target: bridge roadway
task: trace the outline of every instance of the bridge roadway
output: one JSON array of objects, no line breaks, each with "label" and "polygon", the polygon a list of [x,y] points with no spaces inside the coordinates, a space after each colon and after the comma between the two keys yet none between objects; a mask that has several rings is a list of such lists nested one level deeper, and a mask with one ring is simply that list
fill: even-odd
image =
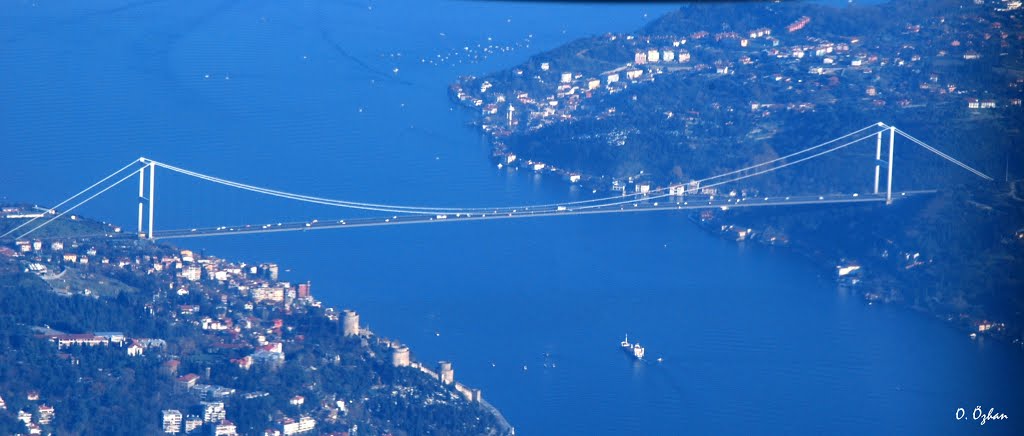
[{"label": "bridge roadway", "polygon": [[[828,204],[886,202],[885,193],[877,194],[836,194],[820,195],[752,197],[704,196],[688,195],[684,198],[679,197],[649,198],[640,197],[627,203],[616,201],[611,204],[599,204],[567,206],[528,207],[520,209],[499,209],[469,213],[438,213],[359,218],[336,220],[281,223],[258,225],[224,226],[213,228],[202,228],[155,231],[153,239],[170,239],[294,231],[302,231],[347,228],[487,220],[614,213],[709,209],[727,209],[744,207],[784,206]],[[932,194],[937,190],[916,190],[893,193],[894,201],[917,195]]]}]

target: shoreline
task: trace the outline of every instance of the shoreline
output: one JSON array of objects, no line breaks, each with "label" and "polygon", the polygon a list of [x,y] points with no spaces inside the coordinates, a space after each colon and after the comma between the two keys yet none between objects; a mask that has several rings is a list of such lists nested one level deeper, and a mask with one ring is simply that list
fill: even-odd
[{"label": "shoreline", "polygon": [[[386,354],[397,342],[377,335],[367,327],[359,325],[359,314],[351,310],[324,305],[311,290],[310,282],[294,282],[278,275],[279,267],[274,263],[250,263],[211,255],[169,242],[129,238],[109,238],[116,232],[113,224],[80,217],[73,220],[57,221],[57,234],[22,240],[5,240],[0,247],[0,258],[39,279],[48,292],[64,298],[90,297],[109,302],[117,295],[142,291],[127,284],[106,277],[149,271],[158,290],[169,287],[178,291],[165,293],[168,302],[153,300],[149,318],[156,321],[165,320],[171,325],[195,325],[194,330],[168,339],[171,349],[180,346],[179,341],[200,341],[224,353],[208,351],[187,356],[209,356],[219,362],[218,370],[234,365],[245,371],[265,370],[274,373],[284,365],[286,353],[291,361],[309,350],[304,345],[306,334],[295,335],[292,331],[296,326],[310,326],[325,323],[338,329],[324,346],[335,356],[335,365],[349,349],[332,341],[347,342],[358,350],[357,355],[366,357],[366,366],[378,361],[386,366],[371,372],[388,385],[424,389],[432,396],[444,392],[445,404],[454,411],[475,410],[476,421],[487,415],[495,418],[485,433],[499,435],[515,435],[515,429],[497,408],[483,400],[479,389],[471,388],[430,370],[418,362],[408,365],[420,369],[422,374],[396,384],[387,381],[391,357]],[[211,386],[224,392],[225,402],[236,401],[235,389],[243,389],[228,383],[224,387],[213,383],[224,383],[211,378],[208,365],[206,375],[186,374],[192,381],[185,392],[193,394],[192,387]],[[176,367],[187,359],[174,353],[153,353],[159,360]],[[217,316],[201,313],[203,301],[217,301],[223,310]],[[0,227],[17,225],[23,219],[0,217]],[[92,335],[72,328],[72,335],[57,332],[52,338]],[[63,289],[54,286],[68,272],[67,282],[75,283]],[[193,295],[199,296],[192,303],[180,306],[179,298]],[[308,411],[324,424],[324,412]],[[17,204],[4,209],[30,209],[31,205]],[[460,420],[448,424],[472,425],[473,419]],[[354,407],[367,401],[354,398],[347,402]],[[95,281],[111,283],[108,287],[96,286]],[[389,415],[383,414],[370,421],[386,419]],[[93,277],[86,280],[77,277],[87,273]],[[259,331],[260,337],[252,340],[253,331]],[[63,228],[74,222],[79,228]],[[102,236],[95,236],[92,231],[102,231]],[[339,378],[326,383],[343,383]],[[265,325],[272,326],[265,332],[260,329]],[[348,412],[340,404],[338,410]]]},{"label": "shoreline", "polygon": [[[1007,344],[1020,351],[1024,351],[1024,341],[1006,334],[1007,330],[998,330],[1004,334],[997,334],[995,329],[978,330],[977,325],[985,320],[962,315],[958,317],[951,315],[945,316],[928,308],[882,296],[886,290],[877,283],[868,284],[858,275],[847,281],[847,289],[870,305],[875,303],[884,304],[927,315],[963,333],[968,333],[973,341],[978,337],[988,337]],[[510,152],[495,133],[484,130],[491,153],[492,161],[500,169],[506,166],[533,171],[540,176],[558,175],[559,181],[570,186],[580,186],[595,193],[611,194],[617,191],[602,189],[596,182],[609,180],[610,176],[571,172],[557,167],[545,165],[542,169],[531,169],[532,160],[522,160],[516,155]],[[751,241],[763,247],[782,247],[789,254],[806,262],[814,268],[821,271],[823,278],[834,272],[835,264],[819,262],[805,242],[797,243],[789,241],[783,244],[770,243],[760,238],[762,232],[757,232],[754,236],[741,240],[730,238],[728,232],[716,231],[711,224],[721,224],[732,227],[734,225],[722,219],[715,213],[711,219],[706,221],[699,218],[696,212],[690,212],[685,214],[697,227],[714,236],[739,243],[747,241]],[[468,110],[470,106],[456,97],[454,88],[450,88],[450,100]],[[476,119],[467,126],[479,128],[479,119]],[[842,284],[840,277],[835,277],[837,284]],[[645,197],[637,197],[637,201],[646,201]],[[629,196],[623,188],[622,193],[623,197]]]}]

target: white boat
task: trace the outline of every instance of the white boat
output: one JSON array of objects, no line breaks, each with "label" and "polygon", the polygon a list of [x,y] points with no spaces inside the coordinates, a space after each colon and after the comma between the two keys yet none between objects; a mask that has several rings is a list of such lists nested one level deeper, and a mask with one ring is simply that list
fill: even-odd
[{"label": "white boat", "polygon": [[623,351],[630,355],[634,358],[638,360],[642,360],[644,356],[645,352],[645,348],[638,343],[633,343],[631,344],[628,340],[628,333],[624,339],[620,344]]}]

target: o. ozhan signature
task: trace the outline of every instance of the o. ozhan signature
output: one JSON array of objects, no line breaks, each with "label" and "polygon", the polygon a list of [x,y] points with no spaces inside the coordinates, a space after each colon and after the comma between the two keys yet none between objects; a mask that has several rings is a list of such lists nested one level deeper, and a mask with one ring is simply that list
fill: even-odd
[{"label": "o. ozhan signature", "polygon": [[[980,421],[980,425],[984,425],[991,420],[1004,420],[1009,418],[1005,413],[997,413],[993,407],[987,413],[983,411],[981,406],[976,406],[971,415],[971,418],[975,421]],[[955,413],[955,417],[957,421],[967,419],[967,411],[963,408],[958,408]]]}]

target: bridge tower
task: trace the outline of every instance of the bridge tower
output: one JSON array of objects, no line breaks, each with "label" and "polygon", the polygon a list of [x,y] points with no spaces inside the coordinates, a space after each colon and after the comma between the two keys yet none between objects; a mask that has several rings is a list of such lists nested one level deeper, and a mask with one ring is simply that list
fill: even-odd
[{"label": "bridge tower", "polygon": [[[140,238],[153,239],[154,212],[155,198],[155,162],[141,157],[140,161],[147,166],[149,171],[148,184],[148,198],[146,195],[147,180],[145,168],[139,172],[138,217],[138,222],[137,233]],[[143,232],[144,210],[148,212],[148,227],[146,232]]]},{"label": "bridge tower", "polygon": [[895,129],[895,127],[889,127],[889,156],[887,164],[888,169],[887,186],[886,203],[887,205],[892,203],[892,184],[893,180],[894,158]]},{"label": "bridge tower", "polygon": [[888,130],[889,132],[889,138],[888,161],[881,160],[882,146],[884,130],[877,133],[876,142],[876,153],[874,173],[874,194],[879,194],[880,182],[880,163],[885,162],[887,167],[887,177],[886,204],[892,204],[892,182],[894,157],[895,127],[890,126]]}]

